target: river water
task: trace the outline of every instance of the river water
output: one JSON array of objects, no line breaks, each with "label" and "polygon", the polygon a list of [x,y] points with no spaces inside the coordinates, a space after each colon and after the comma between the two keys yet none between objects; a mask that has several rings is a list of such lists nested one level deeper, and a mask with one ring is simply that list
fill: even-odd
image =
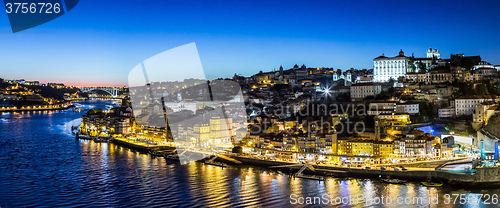
[{"label": "river water", "polygon": [[[86,112],[74,112],[70,110],[47,112],[3,113],[0,117],[0,207],[236,207],[301,207],[307,204],[312,207],[498,207],[498,205],[488,205],[483,203],[500,203],[491,196],[499,193],[500,189],[474,190],[455,189],[451,187],[428,188],[416,183],[397,185],[382,183],[377,180],[329,178],[321,182],[307,179],[293,178],[263,168],[247,166],[231,166],[224,168],[196,163],[184,165],[171,161],[136,152],[116,145],[76,139],[71,133],[71,126],[79,125],[81,116]],[[90,108],[104,108],[113,101],[93,100],[74,103],[88,110]],[[460,197],[454,202],[454,195],[449,199],[445,194],[463,194],[471,199],[461,205]],[[474,198],[479,194],[491,195],[488,202],[485,197],[478,203]],[[429,204],[429,197],[434,204],[437,199],[438,205]],[[392,202],[388,204],[390,198]]]}]

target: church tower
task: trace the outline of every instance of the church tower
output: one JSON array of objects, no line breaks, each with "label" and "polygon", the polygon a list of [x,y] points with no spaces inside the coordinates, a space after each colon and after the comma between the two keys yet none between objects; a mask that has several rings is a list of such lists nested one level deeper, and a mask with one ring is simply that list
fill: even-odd
[{"label": "church tower", "polygon": [[427,52],[427,58],[440,59],[440,51],[436,49],[432,49],[432,47],[428,49]]}]

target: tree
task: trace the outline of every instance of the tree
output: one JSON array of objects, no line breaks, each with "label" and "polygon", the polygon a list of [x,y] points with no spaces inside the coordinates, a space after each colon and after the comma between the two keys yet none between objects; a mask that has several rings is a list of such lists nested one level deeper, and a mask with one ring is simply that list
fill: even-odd
[{"label": "tree", "polygon": [[364,124],[365,124],[367,128],[374,128],[375,126],[375,121],[374,116],[368,116],[370,115],[366,116],[365,117]]},{"label": "tree", "polygon": [[418,62],[418,68],[419,68],[421,72],[427,72],[427,68],[423,62]]},{"label": "tree", "polygon": [[397,81],[395,79],[391,77],[388,81],[388,84],[391,89],[394,85],[394,83]]},{"label": "tree", "polygon": [[466,95],[475,95],[476,93],[472,85],[467,83],[466,86],[465,91],[464,91]]},{"label": "tree", "polygon": [[93,115],[102,114],[103,112],[104,111],[100,108],[96,109],[92,109],[87,112],[87,115]]},{"label": "tree", "polygon": [[460,83],[459,85],[458,83],[459,91],[463,93],[463,95],[476,95],[476,90],[474,89],[472,84],[466,83]]},{"label": "tree", "polygon": [[497,94],[498,96],[498,89],[500,88],[495,87],[498,85],[494,84],[490,83],[492,82],[488,82],[484,85],[486,85],[487,89],[490,94]]},{"label": "tree", "polygon": [[453,66],[460,66],[462,61],[462,57],[458,55],[453,55],[452,53],[450,61],[452,67]]},{"label": "tree", "polygon": [[240,146],[235,146],[234,148],[233,146],[232,153],[242,154],[241,153],[243,152],[243,148]]},{"label": "tree", "polygon": [[[416,119],[416,120],[429,121],[433,118],[435,117],[434,106],[432,103],[422,102],[420,102],[419,105],[419,116],[415,116],[411,117]],[[412,121],[413,123],[413,120]]]},{"label": "tree", "polygon": [[350,101],[350,93],[349,93],[345,92],[347,93],[342,93],[337,96],[336,99],[337,101],[342,102],[346,102]]},{"label": "tree", "polygon": [[479,95],[486,95],[490,94],[488,92],[487,86],[484,84],[478,84],[476,88],[476,93],[474,94]]},{"label": "tree", "polygon": [[413,52],[411,57],[409,57],[408,63],[408,67],[410,72],[416,72],[415,59],[414,54],[413,56]]},{"label": "tree", "polygon": [[475,64],[473,60],[469,59],[462,59],[462,67],[468,70],[471,70]]}]

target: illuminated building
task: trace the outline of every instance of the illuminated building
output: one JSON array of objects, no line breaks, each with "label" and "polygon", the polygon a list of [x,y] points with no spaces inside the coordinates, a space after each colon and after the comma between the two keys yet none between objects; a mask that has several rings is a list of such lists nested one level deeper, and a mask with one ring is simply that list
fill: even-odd
[{"label": "illuminated building", "polygon": [[283,139],[283,150],[290,151],[297,151],[298,149],[296,141],[297,141],[297,138],[289,135],[290,136],[284,136]]},{"label": "illuminated building", "polygon": [[347,147],[351,149],[351,155],[365,156],[369,156],[373,155],[373,141],[367,140],[352,140],[347,142]]},{"label": "illuminated building", "polygon": [[348,117],[348,113],[344,113],[346,114],[333,114],[331,115],[332,119],[332,127],[334,127],[340,123],[343,119],[347,119]]},{"label": "illuminated building", "polygon": [[306,152],[310,152],[312,153],[317,152],[316,143],[316,135],[312,134],[313,135],[307,135],[299,136],[297,140],[298,140],[298,146],[301,151]]},{"label": "illuminated building", "polygon": [[342,139],[338,139],[337,144],[338,142],[338,154],[341,155],[347,155],[351,154],[351,149],[352,148],[348,147],[348,139],[346,138],[340,138]]},{"label": "illuminated building", "polygon": [[[338,154],[338,145],[337,134],[328,134],[324,136],[326,137],[325,138],[328,142],[328,139],[331,143],[331,146],[330,153],[337,154]],[[327,150],[328,152],[328,149]]]},{"label": "illuminated building", "polygon": [[450,106],[450,107],[439,109],[438,110],[438,117],[441,118],[449,118],[454,117],[456,112],[454,108]]},{"label": "illuminated building", "polygon": [[368,116],[369,115],[390,114],[395,112],[396,110],[396,101],[374,101],[369,103],[369,108],[367,112]]},{"label": "illuminated building", "polygon": [[193,140],[193,142],[198,144],[202,147],[208,147],[209,145],[209,141],[211,140],[210,136],[210,128],[209,124],[203,123],[198,123],[193,126],[193,135],[191,139]]},{"label": "illuminated building", "polygon": [[396,113],[403,114],[409,114],[411,115],[419,113],[419,104],[417,103],[413,103],[407,102],[405,103],[397,103],[396,106]]},{"label": "illuminated building", "polygon": [[404,56],[404,53],[401,49],[398,56],[394,57],[387,57],[383,54],[373,60],[374,77],[374,81],[379,82],[386,82],[392,79],[396,80],[400,77],[405,75],[407,71],[408,63],[408,57]]},{"label": "illuminated building", "polygon": [[457,116],[464,115],[471,115],[473,114],[477,104],[479,104],[487,101],[492,102],[496,102],[496,98],[497,99],[495,95],[481,96],[478,95],[474,96],[461,96],[455,99],[455,106],[456,114]]},{"label": "illuminated building", "polygon": [[394,152],[394,146],[392,142],[386,141],[378,141],[373,144],[373,155],[376,156],[388,157],[393,156]]},{"label": "illuminated building", "polygon": [[380,114],[376,117],[380,120],[390,124],[391,125],[405,125],[411,123],[410,120],[410,118],[408,114],[399,114],[394,113],[390,114]]},{"label": "illuminated building", "polygon": [[320,135],[316,137],[316,150],[318,153],[327,154],[331,154],[332,152],[332,136],[324,135]]},{"label": "illuminated building", "polygon": [[381,93],[382,90],[381,85],[376,84],[372,83],[361,83],[359,84],[355,84],[350,86],[351,98],[354,101],[358,100],[362,100],[367,97],[370,96],[375,96]]},{"label": "illuminated building", "polygon": [[473,116],[473,121],[472,125],[474,129],[478,129],[484,125],[487,125],[488,119],[493,115],[497,114],[500,110],[495,102],[484,102],[476,105]]}]

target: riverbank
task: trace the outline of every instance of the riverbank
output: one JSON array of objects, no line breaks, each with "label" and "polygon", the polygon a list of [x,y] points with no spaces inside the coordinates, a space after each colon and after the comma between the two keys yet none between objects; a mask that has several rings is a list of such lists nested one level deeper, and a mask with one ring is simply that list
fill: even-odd
[{"label": "riverbank", "polygon": [[94,137],[87,135],[82,135],[77,133],[75,137],[78,139],[92,140],[96,142],[107,142],[116,144],[134,150],[145,153],[148,153],[156,151],[171,151],[175,150],[175,147],[164,145],[149,145],[129,139],[125,138],[103,137]]},{"label": "riverbank", "polygon": [[119,145],[132,149],[142,152],[147,153],[155,151],[171,151],[175,150],[175,147],[164,145],[147,145],[143,143],[132,141],[134,140],[123,138],[114,138],[110,141],[112,142]]},{"label": "riverbank", "polygon": [[63,107],[45,108],[25,108],[7,109],[0,109],[0,113],[5,112],[22,112],[39,111],[47,111],[62,110],[66,110],[76,106],[72,105],[65,106]]},{"label": "riverbank", "polygon": [[[474,169],[477,171],[471,174],[461,173],[457,173],[446,171],[436,170],[433,168],[415,168],[409,167],[405,170],[390,168],[383,170],[379,168],[368,169],[360,168],[352,168],[337,167],[325,165],[313,165],[314,171],[307,169],[303,173],[313,175],[319,175],[346,178],[366,178],[370,179],[385,178],[389,177],[399,179],[418,182],[425,181],[431,176],[435,181],[444,183],[446,185],[465,188],[490,187],[498,187],[500,184],[500,168],[496,167],[490,168],[483,167]],[[260,159],[234,155],[227,155],[228,157],[242,162],[242,164],[249,165],[259,166],[281,171],[285,173],[295,173],[305,164]],[[450,161],[442,161],[443,164]]]},{"label": "riverbank", "polygon": [[[476,168],[474,173],[460,173],[438,170],[434,168],[428,168],[410,167],[412,164],[402,164],[398,166],[405,166],[406,170],[402,170],[401,168],[385,167],[385,170],[380,167],[376,167],[368,169],[364,168],[348,167],[350,168],[318,164],[311,165],[315,170],[308,169],[304,170],[304,174],[327,176],[339,178],[359,178],[374,179],[391,177],[392,178],[418,182],[427,180],[431,176],[437,182],[441,182],[450,186],[467,188],[482,187],[498,187],[500,184],[500,168]],[[225,159],[219,156],[216,161],[237,165],[233,160],[240,161],[243,165],[257,166],[275,170],[292,175],[305,165],[298,162],[287,162],[275,160],[268,160],[232,154],[223,154],[232,160]],[[149,153],[159,151],[173,151],[176,147],[153,145],[147,145],[123,138],[113,138],[108,141],[133,150],[145,153]],[[451,160],[433,161],[436,164],[443,164],[452,161],[456,161],[456,159]]]}]

